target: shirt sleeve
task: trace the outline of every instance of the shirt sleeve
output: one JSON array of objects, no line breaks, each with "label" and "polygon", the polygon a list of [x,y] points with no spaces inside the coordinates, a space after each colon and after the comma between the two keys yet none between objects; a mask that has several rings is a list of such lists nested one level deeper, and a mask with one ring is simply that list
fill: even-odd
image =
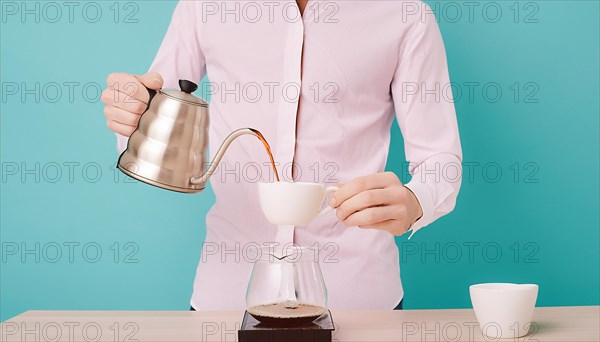
[{"label": "shirt sleeve", "polygon": [[[164,88],[170,88],[179,89],[178,82],[181,79],[186,79],[199,83],[206,74],[205,58],[202,52],[200,44],[200,35],[198,21],[199,20],[198,11],[199,1],[191,1],[181,0],[177,5],[173,14],[169,27],[155,58],[149,70],[150,71],[160,73],[164,80]],[[117,134],[117,149],[121,154],[127,146],[128,137]]]},{"label": "shirt sleeve", "polygon": [[[451,91],[445,49],[439,28],[433,15],[425,15],[418,18],[408,31],[400,47],[399,62],[392,81],[391,88],[397,120],[404,138],[405,154],[409,164],[409,172],[413,177],[405,186],[414,193],[422,208],[423,216],[411,226],[412,233],[409,238],[418,230],[453,210],[455,206],[462,179],[462,154],[454,103]],[[422,10],[431,10],[425,5]]]}]

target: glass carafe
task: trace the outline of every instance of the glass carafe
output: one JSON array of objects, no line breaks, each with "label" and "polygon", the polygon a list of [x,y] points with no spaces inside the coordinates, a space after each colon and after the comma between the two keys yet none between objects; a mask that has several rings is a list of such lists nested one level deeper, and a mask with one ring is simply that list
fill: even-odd
[{"label": "glass carafe", "polygon": [[252,249],[251,260],[255,262],[246,295],[247,312],[262,323],[292,325],[305,324],[311,322],[326,312],[327,308],[327,292],[318,260],[318,249],[305,247],[292,246],[281,248],[273,246],[265,246],[261,248]]}]

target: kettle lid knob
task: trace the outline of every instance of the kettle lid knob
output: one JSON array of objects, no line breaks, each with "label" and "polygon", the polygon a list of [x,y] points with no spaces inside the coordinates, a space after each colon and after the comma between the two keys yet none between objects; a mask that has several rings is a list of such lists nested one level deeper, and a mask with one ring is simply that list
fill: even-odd
[{"label": "kettle lid knob", "polygon": [[181,91],[190,94],[197,90],[198,89],[198,85],[188,80],[179,80],[179,84]]}]

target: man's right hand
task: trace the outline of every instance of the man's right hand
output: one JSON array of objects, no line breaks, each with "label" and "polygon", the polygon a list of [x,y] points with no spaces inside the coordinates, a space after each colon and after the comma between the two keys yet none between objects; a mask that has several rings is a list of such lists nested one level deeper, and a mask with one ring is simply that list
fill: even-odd
[{"label": "man's right hand", "polygon": [[162,88],[163,84],[163,79],[159,73],[149,73],[143,76],[121,73],[114,73],[109,75],[107,80],[108,88],[101,94],[101,101],[105,104],[104,113],[107,118],[107,127],[111,130],[121,135],[129,137],[135,130],[142,114],[146,111],[150,97],[149,93],[147,89],[157,90]]}]

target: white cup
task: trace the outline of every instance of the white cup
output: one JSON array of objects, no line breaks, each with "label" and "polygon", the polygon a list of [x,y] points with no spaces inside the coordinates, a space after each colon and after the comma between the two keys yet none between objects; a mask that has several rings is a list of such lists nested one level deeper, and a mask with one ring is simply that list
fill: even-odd
[{"label": "white cup", "polygon": [[538,285],[532,284],[489,283],[470,285],[470,296],[473,307],[483,335],[487,336],[494,339],[503,338],[517,338],[527,335],[531,325],[533,313],[538,293]]},{"label": "white cup", "polygon": [[290,182],[262,182],[258,184],[258,190],[259,202],[263,212],[268,221],[273,224],[301,226],[306,226],[316,218],[323,215],[333,209],[327,205],[322,209],[324,201],[327,199],[328,195],[338,190],[336,186],[325,187],[324,185],[316,183]]}]

